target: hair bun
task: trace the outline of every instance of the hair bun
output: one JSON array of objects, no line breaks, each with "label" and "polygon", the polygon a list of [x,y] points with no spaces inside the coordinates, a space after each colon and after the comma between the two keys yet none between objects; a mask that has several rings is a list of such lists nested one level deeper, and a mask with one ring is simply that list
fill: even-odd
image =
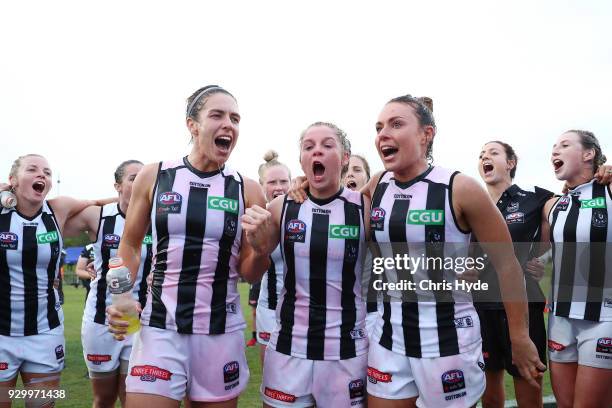
[{"label": "hair bun", "polygon": [[277,152],[273,150],[269,150],[264,154],[263,158],[265,162],[269,162],[278,158],[278,154]]},{"label": "hair bun", "polygon": [[432,112],[433,112],[433,99],[429,97],[425,96],[421,97],[416,98],[422,103]]},{"label": "hair bun", "polygon": [[607,160],[606,156],[602,154],[600,159],[598,165],[603,165]]}]

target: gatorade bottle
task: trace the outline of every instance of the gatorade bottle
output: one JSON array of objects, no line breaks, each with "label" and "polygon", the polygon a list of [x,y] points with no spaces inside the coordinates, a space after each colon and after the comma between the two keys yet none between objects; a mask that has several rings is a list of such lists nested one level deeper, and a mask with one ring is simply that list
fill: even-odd
[{"label": "gatorade bottle", "polygon": [[129,269],[123,265],[122,258],[116,257],[109,260],[109,270],[106,276],[107,285],[111,294],[112,305],[123,314],[122,320],[126,320],[129,324],[127,328],[127,334],[132,334],[140,329],[140,322],[139,313],[136,307],[136,301],[132,296],[132,284]]}]

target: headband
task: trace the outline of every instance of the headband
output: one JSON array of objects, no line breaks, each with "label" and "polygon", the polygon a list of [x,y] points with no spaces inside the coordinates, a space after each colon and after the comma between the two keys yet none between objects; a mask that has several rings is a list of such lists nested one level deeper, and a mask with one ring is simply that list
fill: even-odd
[{"label": "headband", "polygon": [[190,117],[191,113],[191,112],[195,106],[204,94],[210,91],[216,90],[220,90],[223,91],[223,88],[220,87],[215,85],[204,89],[198,94],[196,96],[188,106],[186,113],[186,117]]}]

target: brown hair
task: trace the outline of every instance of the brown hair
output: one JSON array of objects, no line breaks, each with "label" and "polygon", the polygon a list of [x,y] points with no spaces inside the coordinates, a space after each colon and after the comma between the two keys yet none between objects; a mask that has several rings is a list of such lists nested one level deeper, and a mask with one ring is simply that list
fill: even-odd
[{"label": "brown hair", "polygon": [[518,157],[515,152],[513,148],[508,144],[504,142],[496,140],[495,141],[491,141],[486,143],[487,144],[492,143],[496,143],[502,146],[504,149],[506,155],[506,159],[507,161],[514,160],[515,164],[514,169],[513,167],[510,171],[510,175],[511,179],[514,179],[516,172],[518,164]]},{"label": "brown hair", "polygon": [[125,174],[125,169],[128,165],[133,164],[138,164],[143,165],[143,163],[137,160],[128,160],[123,162],[116,168],[114,175],[115,181],[118,185],[119,184],[121,183]]},{"label": "brown hair", "polygon": [[370,178],[370,169],[369,165],[367,161],[363,156],[356,154],[352,154],[351,157],[355,157],[361,160],[363,164],[364,169],[366,173],[367,179],[368,182]]},{"label": "brown hair", "polygon": [[[415,97],[409,94],[393,98],[387,103],[392,103],[394,102],[407,104],[413,108],[421,126],[421,127],[428,126],[432,126],[434,131],[434,137],[437,130],[433,113],[433,100],[429,97]],[[433,163],[433,138],[427,146],[426,155],[427,160],[429,163]]]},{"label": "brown hair", "polygon": [[564,133],[572,132],[578,135],[583,149],[593,149],[595,153],[595,157],[593,159],[593,172],[597,171],[598,167],[604,164],[607,160],[606,156],[602,152],[598,139],[595,137],[594,133],[589,131],[583,130],[569,130]]},{"label": "brown hair", "polygon": [[237,99],[229,92],[223,88],[217,85],[209,85],[201,88],[194,92],[187,100],[186,116],[187,118],[191,117],[192,119],[196,120],[199,113],[204,106],[208,98],[213,95],[218,93],[222,93],[228,95],[235,100]]}]

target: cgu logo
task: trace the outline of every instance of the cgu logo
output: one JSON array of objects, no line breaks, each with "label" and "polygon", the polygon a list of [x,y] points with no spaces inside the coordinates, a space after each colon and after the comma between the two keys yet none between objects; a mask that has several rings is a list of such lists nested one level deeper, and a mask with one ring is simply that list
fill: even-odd
[{"label": "cgu logo", "polygon": [[104,241],[108,243],[119,243],[120,239],[121,238],[117,235],[113,234],[105,234],[104,237]]},{"label": "cgu logo", "polygon": [[18,241],[18,238],[16,234],[11,232],[1,232],[0,235],[0,242],[7,243],[13,243]]},{"label": "cgu logo", "polygon": [[143,244],[145,245],[149,245],[153,243],[152,236],[153,235],[145,235],[144,239],[143,240]]},{"label": "cgu logo", "polygon": [[411,210],[408,212],[406,224],[423,225],[444,225],[444,210]]},{"label": "cgu logo", "polygon": [[208,208],[211,209],[224,211],[236,214],[238,213],[238,201],[233,199],[229,199],[224,197],[218,197],[212,196],[208,198]]},{"label": "cgu logo", "polygon": [[182,201],[182,197],[179,193],[173,192],[163,192],[165,193],[161,193],[158,199],[158,202],[163,205],[170,205],[179,203]]},{"label": "cgu logo", "polygon": [[376,222],[381,220],[384,219],[384,218],[386,214],[385,210],[383,208],[377,207],[378,208],[373,208],[371,211],[371,220]]},{"label": "cgu logo", "polygon": [[445,372],[442,376],[442,380],[446,383],[455,383],[460,382],[464,379],[462,370],[452,370]]},{"label": "cgu logo", "polygon": [[329,225],[329,238],[346,239],[359,239],[359,226],[345,225]]},{"label": "cgu logo", "polygon": [[56,242],[59,240],[59,236],[57,232],[58,231],[52,231],[50,232],[38,234],[36,235],[38,244],[43,244]]},{"label": "cgu logo", "polygon": [[287,232],[292,233],[301,233],[305,232],[306,228],[306,227],[305,223],[300,220],[295,219],[290,221],[287,224]]},{"label": "cgu logo", "polygon": [[603,197],[599,197],[594,199],[588,200],[580,200],[581,204],[581,209],[585,209],[606,208],[606,205],[605,200]]}]

